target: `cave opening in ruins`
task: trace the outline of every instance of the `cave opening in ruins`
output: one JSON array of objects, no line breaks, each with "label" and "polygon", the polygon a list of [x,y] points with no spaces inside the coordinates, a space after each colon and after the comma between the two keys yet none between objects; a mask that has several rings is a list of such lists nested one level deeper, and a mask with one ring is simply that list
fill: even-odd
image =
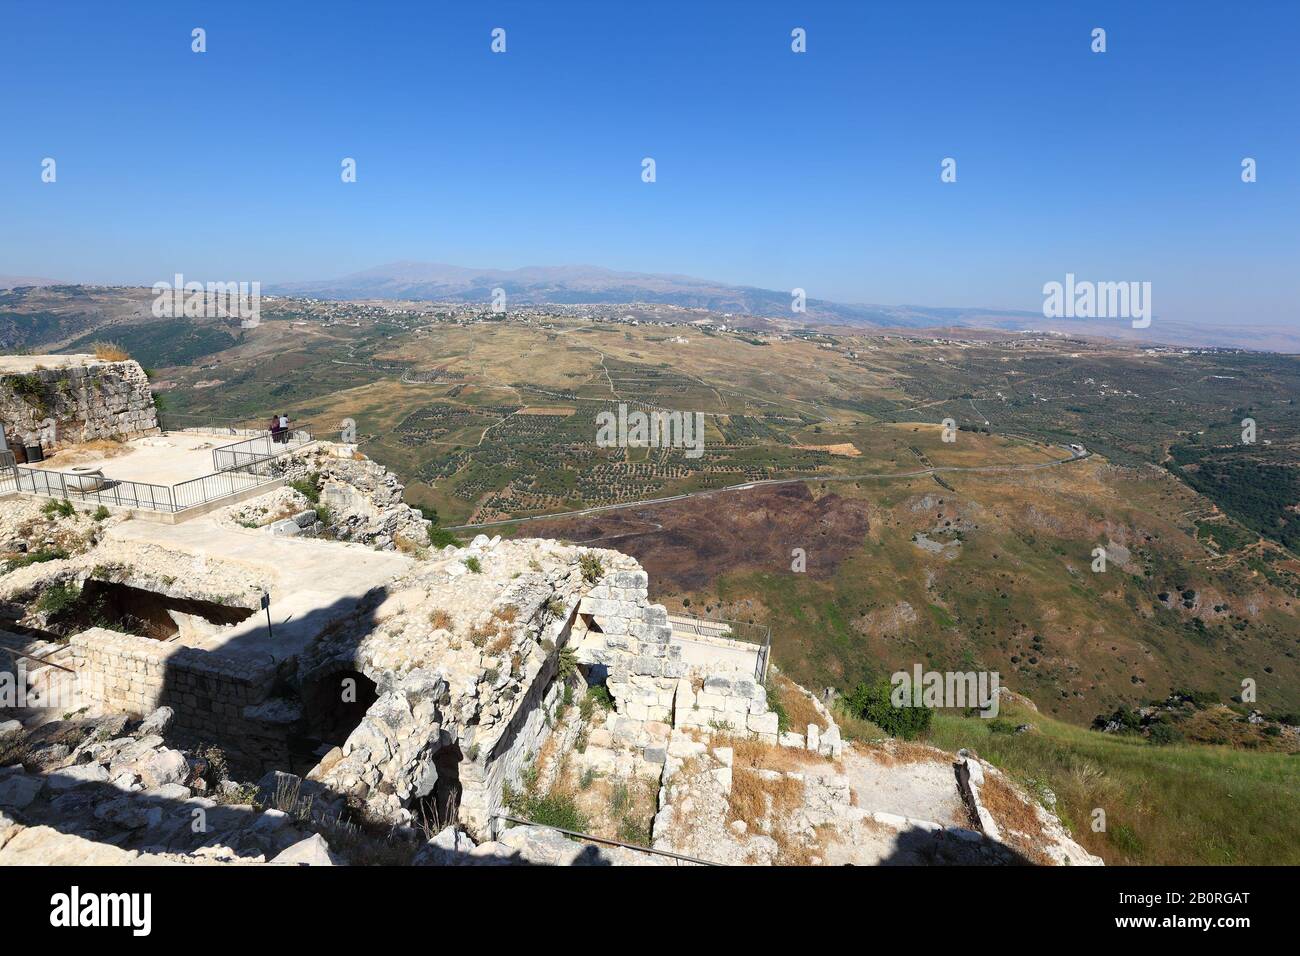
[{"label": "cave opening in ruins", "polygon": [[304,749],[318,755],[335,746],[341,746],[360,723],[368,710],[378,699],[377,686],[373,680],[357,670],[340,670],[312,682],[303,688],[302,699],[306,741]]},{"label": "cave opening in ruins", "polygon": [[77,631],[92,627],[100,627],[164,641],[192,635],[205,636],[243,621],[254,613],[252,609],[221,604],[206,600],[176,597],[120,583],[91,578],[85,582],[76,601],[57,617],[59,628]]}]

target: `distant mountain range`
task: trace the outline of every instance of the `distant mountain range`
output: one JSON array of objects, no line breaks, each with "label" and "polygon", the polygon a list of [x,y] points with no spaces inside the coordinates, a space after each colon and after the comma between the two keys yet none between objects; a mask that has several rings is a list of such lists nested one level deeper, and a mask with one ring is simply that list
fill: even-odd
[{"label": "distant mountain range", "polygon": [[[1300,330],[1251,323],[1236,317],[1219,325],[1191,324],[1157,315],[1149,328],[1136,330],[1123,320],[1046,319],[1041,312],[979,307],[935,307],[916,305],[847,304],[816,298],[807,299],[805,313],[791,312],[791,292],[735,285],[687,276],[625,272],[588,265],[527,267],[509,270],[406,261],[391,263],[331,280],[263,284],[264,293],[338,300],[393,299],[491,303],[494,288],[504,288],[509,305],[648,303],[669,305],[767,320],[791,326],[867,328],[871,329],[1041,331],[1188,347],[1226,347],[1300,353]],[[65,284],[55,279],[0,275],[0,289]]]},{"label": "distant mountain range", "polygon": [[58,280],[36,277],[24,276],[0,275],[0,289],[7,289],[25,287],[41,287],[61,284]]},{"label": "distant mountain range", "polygon": [[490,303],[494,288],[504,289],[509,303],[517,305],[572,304],[658,303],[817,326],[838,325],[883,329],[988,329],[1006,331],[1045,331],[1192,347],[1235,347],[1300,353],[1300,332],[1238,321],[1211,327],[1157,317],[1148,329],[1136,330],[1123,320],[1046,319],[1041,312],[979,307],[935,307],[912,305],[845,304],[817,298],[807,298],[805,314],[791,312],[791,292],[733,285],[689,276],[623,272],[587,265],[524,268],[508,270],[406,261],[391,263],[331,280],[273,284],[264,289],[269,293],[341,300],[376,299],[431,300]]},{"label": "distant mountain range", "polygon": [[435,263],[395,262],[333,280],[274,284],[265,289],[269,293],[346,300],[381,298],[396,299],[490,302],[494,288],[504,289],[509,302],[522,305],[569,304],[657,303],[761,317],[874,326],[919,328],[943,325],[977,325],[982,318],[1027,320],[1042,317],[1037,313],[975,308],[941,308],[847,304],[809,297],[804,315],[791,312],[792,292],[733,285],[688,276],[623,272],[592,266],[527,267],[513,270],[479,269]]}]

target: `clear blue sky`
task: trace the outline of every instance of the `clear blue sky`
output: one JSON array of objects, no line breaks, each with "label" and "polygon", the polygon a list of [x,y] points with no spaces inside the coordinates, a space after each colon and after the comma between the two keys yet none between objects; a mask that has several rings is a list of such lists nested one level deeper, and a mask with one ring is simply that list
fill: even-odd
[{"label": "clear blue sky", "polygon": [[[179,271],[198,279],[277,281],[328,278],[402,258],[494,267],[588,263],[629,270],[682,273],[847,301],[1040,308],[1042,284],[1071,270],[1082,278],[1152,280],[1156,315],[1199,321],[1300,321],[1300,3],[1092,2],[622,2],[202,3],[2,2],[0,17],[0,272],[88,281],[151,283]],[[790,29],[808,29],[808,54],[790,52]],[[1258,159],[1259,183],[1240,182],[1242,157]],[[340,183],[341,158],[356,157],[359,182]],[[641,157],[657,159],[658,183],[640,182]],[[190,52],[192,27],[207,28],[208,53]],[[941,184],[938,164],[957,158],[958,183]],[[1108,53],[1090,53],[1090,30],[1107,29]],[[492,55],[489,32],[505,27],[509,52]],[[40,161],[56,158],[58,183],[40,183]]]}]

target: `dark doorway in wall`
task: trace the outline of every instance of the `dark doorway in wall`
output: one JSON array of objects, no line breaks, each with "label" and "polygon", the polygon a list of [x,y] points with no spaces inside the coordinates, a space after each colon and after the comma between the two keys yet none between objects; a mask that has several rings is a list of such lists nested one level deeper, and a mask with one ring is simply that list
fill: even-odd
[{"label": "dark doorway in wall", "polygon": [[318,750],[320,745],[341,746],[379,697],[375,682],[357,670],[339,670],[312,682],[303,688],[302,699],[306,735]]},{"label": "dark doorway in wall", "polygon": [[457,821],[462,788],[459,776],[459,765],[464,756],[457,745],[453,744],[439,750],[433,759],[437,778],[432,792],[419,798],[413,814],[432,832],[436,832]]}]

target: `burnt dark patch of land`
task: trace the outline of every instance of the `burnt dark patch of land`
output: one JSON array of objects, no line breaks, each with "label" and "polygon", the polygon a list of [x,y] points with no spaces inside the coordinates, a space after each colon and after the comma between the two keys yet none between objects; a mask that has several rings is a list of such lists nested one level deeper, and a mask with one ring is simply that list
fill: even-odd
[{"label": "burnt dark patch of land", "polygon": [[529,536],[552,537],[620,550],[636,556],[659,587],[672,591],[695,590],[708,585],[716,575],[741,571],[790,572],[796,547],[806,554],[806,573],[813,578],[830,578],[843,561],[860,550],[869,526],[866,502],[829,494],[815,497],[806,484],[799,483],[605,513],[570,519],[536,522],[527,525]]}]

